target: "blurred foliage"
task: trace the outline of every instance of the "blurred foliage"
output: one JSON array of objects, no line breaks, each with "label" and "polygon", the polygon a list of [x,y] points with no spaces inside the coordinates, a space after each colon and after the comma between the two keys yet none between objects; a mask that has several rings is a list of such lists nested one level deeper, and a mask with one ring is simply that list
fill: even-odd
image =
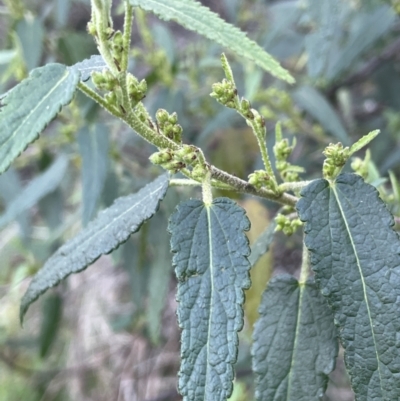
[{"label": "blurred foliage", "polygon": [[[29,276],[38,270],[64,239],[72,237],[98,210],[110,205],[115,198],[135,191],[160,171],[148,162],[148,157],[154,150],[121,123],[103,113],[93,102],[78,95],[75,99],[0,179],[1,216],[10,215],[18,199],[25,201],[12,217],[13,224],[5,223],[0,238],[0,401],[88,400],[179,399],[174,389],[178,364],[178,331],[174,314],[174,299],[168,287],[172,278],[167,236],[163,235],[169,215],[181,197],[197,194],[189,189],[170,190],[160,215],[146,225],[111,256],[99,261],[103,273],[92,273],[92,268],[80,278],[73,277],[43,298],[30,314],[22,331],[18,322],[18,306]],[[269,132],[268,145],[272,155],[275,125],[280,120],[285,137],[298,139],[289,162],[305,168],[307,180],[321,175],[322,149],[330,142],[352,143],[367,132],[379,128],[383,132],[371,145],[371,150],[353,157],[351,167],[377,188],[396,216],[400,216],[400,39],[399,2],[395,0],[293,0],[277,1],[255,0],[225,0],[220,2],[202,1],[227,20],[239,26],[276,58],[296,77],[297,85],[291,86],[278,82],[250,63],[229,54],[239,92],[249,99],[265,118]],[[236,113],[223,107],[210,98],[211,86],[222,78],[219,57],[222,49],[173,23],[165,23],[142,12],[136,12],[130,68],[139,79],[146,78],[149,88],[145,103],[152,115],[159,108],[178,113],[186,141],[202,147],[206,155],[215,165],[244,178],[261,165],[254,139]],[[89,1],[68,0],[0,1],[0,93],[4,93],[36,67],[55,61],[71,65],[96,53],[96,47],[85,28],[90,16]],[[250,332],[260,294],[258,283],[263,288],[271,273],[272,259],[279,268],[292,272],[298,267],[299,259],[289,257],[278,245],[252,270],[256,285],[247,296],[246,317]],[[247,379],[250,365],[249,340],[244,332],[239,358],[238,377],[232,400],[251,400],[252,389]],[[33,194],[28,188],[47,172],[61,153],[70,160],[62,179],[50,184],[51,191]],[[249,237],[252,242],[268,223],[277,209],[269,204],[269,216],[263,202],[245,199],[244,204],[255,226]],[[326,400],[352,400],[344,374],[331,382]],[[89,130],[100,147],[82,142],[81,130]],[[85,166],[94,160],[102,173],[93,177]],[[115,25],[122,25],[121,7],[114,1]],[[86,195],[81,183],[86,180],[96,187],[91,197]],[[291,242],[299,249],[295,235]]]}]

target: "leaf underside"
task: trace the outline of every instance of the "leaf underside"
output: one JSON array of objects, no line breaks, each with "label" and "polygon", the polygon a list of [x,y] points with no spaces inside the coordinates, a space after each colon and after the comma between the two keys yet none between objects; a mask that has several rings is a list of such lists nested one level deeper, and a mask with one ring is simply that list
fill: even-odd
[{"label": "leaf underside", "polygon": [[246,34],[237,28],[221,19],[218,15],[194,0],[170,0],[167,2],[164,0],[130,0],[130,4],[134,6],[138,6],[147,11],[151,11],[164,20],[174,20],[187,29],[194,31],[223,46],[241,56],[251,60],[275,77],[290,83],[295,83],[294,79],[287,70],[281,67],[279,63],[256,43],[247,37]]},{"label": "leaf underside", "polygon": [[8,92],[1,100],[2,106],[0,110],[0,173],[4,172],[29,144],[33,142],[58,113],[62,107],[72,100],[79,78],[79,72],[72,70],[61,64],[49,64],[44,67],[37,68],[30,73],[29,77]]},{"label": "leaf underside", "polygon": [[232,393],[234,375],[233,366],[237,359],[238,339],[238,332],[243,327],[243,314],[244,290],[250,287],[249,271],[250,265],[247,259],[250,249],[244,231],[249,229],[249,222],[243,209],[229,198],[217,198],[209,206],[196,199],[180,203],[170,219],[169,230],[172,234],[171,247],[173,254],[173,263],[178,280],[177,299],[179,303],[177,314],[180,326],[183,330],[181,338],[181,365],[178,388],[186,401],[225,401]]},{"label": "leaf underside", "polygon": [[108,254],[128,239],[131,234],[137,231],[144,222],[153,216],[165,194],[168,187],[169,180],[167,175],[162,175],[135,194],[119,198],[110,207],[99,213],[97,217],[81,232],[62,246],[51,256],[40,271],[35,275],[21,301],[20,314],[21,322],[30,304],[48,289],[58,284],[69,275],[81,271],[98,259],[101,255]]},{"label": "leaf underside", "polygon": [[380,401],[400,400],[400,343],[399,339],[400,327],[400,244],[397,234],[392,230],[393,218],[380,198],[375,188],[363,181],[361,177],[353,174],[342,174],[332,183],[322,179],[314,181],[303,189],[297,208],[301,219],[306,222],[305,229],[305,243],[311,254],[311,263],[322,294],[326,297],[334,313],[335,323],[339,328],[339,336],[345,350],[345,361],[357,400]]},{"label": "leaf underside", "polygon": [[316,401],[320,400],[326,388],[329,374],[334,368],[338,348],[336,331],[333,321],[333,317],[326,301],[319,292],[312,279],[301,285],[295,278],[289,275],[280,275],[270,281],[260,304],[260,317],[255,326],[253,337],[252,353],[253,357],[253,370],[256,376],[256,400],[263,401]]}]

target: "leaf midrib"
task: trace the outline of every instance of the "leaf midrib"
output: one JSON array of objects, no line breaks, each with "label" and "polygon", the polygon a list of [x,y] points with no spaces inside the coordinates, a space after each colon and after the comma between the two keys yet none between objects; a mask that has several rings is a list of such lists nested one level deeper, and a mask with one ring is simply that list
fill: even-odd
[{"label": "leaf midrib", "polygon": [[294,369],[293,369],[295,361],[295,357],[297,344],[297,341],[300,329],[300,325],[302,314],[301,306],[305,287],[305,283],[300,283],[299,281],[298,286],[299,286],[298,305],[298,311],[297,315],[296,324],[295,335],[293,345],[293,351],[291,357],[291,363],[289,368],[288,377],[288,388],[286,396],[286,400],[288,401],[292,398],[290,398],[291,388],[291,377]]},{"label": "leaf midrib", "polygon": [[356,247],[354,243],[350,228],[349,228],[346,217],[338,196],[337,190],[334,183],[330,183],[330,187],[334,193],[335,197],[337,203],[348,233],[349,237],[357,262],[357,266],[361,280],[363,291],[363,297],[366,304],[369,322],[374,344],[375,354],[377,362],[378,368],[380,387],[384,394],[384,390],[382,387],[382,378],[380,366],[380,361],[377,348],[377,344],[370,310],[369,301],[366,290],[366,286],[363,274]]},{"label": "leaf midrib", "polygon": [[70,73],[71,72],[67,69],[64,73],[63,75],[58,81],[56,85],[52,87],[52,88],[42,99],[26,116],[21,122],[11,135],[1,144],[2,147],[6,145],[10,140],[14,138],[17,133],[21,128],[21,127],[25,125],[26,121],[30,119],[31,116],[47,99],[68,77]]},{"label": "leaf midrib", "polygon": [[[206,368],[206,372],[205,376],[206,378],[205,385],[209,381],[208,377],[209,373],[209,365],[210,343],[209,339],[211,338],[211,322],[213,311],[213,303],[214,283],[213,252],[212,241],[211,218],[210,214],[211,206],[205,205],[207,213],[208,232],[209,246],[209,256],[210,278],[210,287],[211,285],[210,294],[210,310],[208,322],[207,343]],[[207,395],[205,391],[205,400]]]}]

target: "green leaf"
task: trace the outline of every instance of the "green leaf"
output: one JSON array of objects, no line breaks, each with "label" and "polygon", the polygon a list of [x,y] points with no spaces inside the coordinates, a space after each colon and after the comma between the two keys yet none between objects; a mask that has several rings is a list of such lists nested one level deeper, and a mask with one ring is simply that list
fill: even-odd
[{"label": "green leaf", "polygon": [[44,32],[42,23],[40,19],[36,17],[35,18],[30,15],[19,21],[16,26],[16,32],[21,43],[23,55],[28,71],[32,70],[39,66],[42,54],[43,48],[43,44]]},{"label": "green leaf", "polygon": [[44,67],[38,68],[32,71],[29,77],[8,92],[1,100],[4,106],[0,108],[0,173],[4,172],[26,147],[35,140],[51,120],[55,117],[62,107],[70,102],[72,98],[79,79],[79,73],[68,69],[60,64],[49,64]]},{"label": "green leaf", "polygon": [[250,265],[247,258],[250,252],[247,239],[243,232],[249,229],[249,222],[243,209],[229,198],[217,198],[209,206],[198,200],[191,200],[180,203],[170,219],[169,230],[172,234],[171,247],[173,254],[173,263],[178,280],[177,300],[179,304],[177,313],[180,326],[183,330],[181,340],[181,366],[178,386],[184,401],[224,401],[232,394],[233,366],[237,359],[238,341],[238,332],[243,328],[243,317],[244,289],[248,289],[250,285],[249,273]]},{"label": "green leaf", "polygon": [[77,71],[81,72],[81,81],[85,81],[89,80],[92,71],[98,71],[100,72],[107,68],[107,65],[101,55],[93,55],[88,59],[86,59],[73,65],[69,67],[70,70]]},{"label": "green leaf", "polygon": [[260,317],[254,328],[252,353],[253,357],[253,370],[256,376],[256,400],[265,401],[316,401],[320,400],[327,386],[328,374],[334,369],[338,348],[337,335],[333,320],[333,316],[325,300],[319,292],[313,280],[309,280],[302,285],[293,277],[289,275],[280,275],[272,279],[263,295],[259,311]]},{"label": "green leaf", "polygon": [[194,31],[223,46],[243,57],[251,60],[275,77],[290,83],[294,83],[295,81],[288,71],[283,68],[272,56],[267,53],[257,44],[248,38],[245,33],[221,19],[218,15],[194,0],[170,0],[166,3],[165,0],[129,0],[133,6],[138,6],[147,11],[151,11],[164,20],[173,20],[188,29]]},{"label": "green leaf", "polygon": [[353,174],[343,174],[338,176],[334,183],[322,179],[314,181],[302,190],[297,207],[301,220],[305,221],[305,243],[311,254],[311,262],[317,282],[334,313],[335,323],[339,328],[339,336],[345,350],[345,362],[351,377],[352,384],[357,400],[380,401],[400,400],[400,344],[399,340],[400,324],[400,245],[398,237],[391,227],[394,223],[393,218],[380,198],[375,188],[363,181],[361,177]]},{"label": "green leaf", "polygon": [[40,330],[39,345],[39,351],[41,358],[46,357],[49,351],[57,336],[62,316],[62,307],[63,305],[61,296],[58,294],[51,294],[44,299],[42,311],[42,318]]},{"label": "green leaf", "polygon": [[293,97],[297,103],[315,119],[328,131],[332,134],[345,145],[349,145],[350,139],[345,129],[336,112],[323,95],[313,87],[306,85],[299,87],[293,94]]},{"label": "green leaf", "polygon": [[58,284],[69,275],[81,271],[98,259],[101,255],[108,254],[128,239],[131,234],[139,230],[140,226],[154,215],[168,188],[169,180],[167,175],[163,175],[141,189],[138,193],[117,199],[112,206],[98,214],[95,220],[89,223],[85,229],[58,249],[48,260],[40,271],[35,275],[21,301],[20,314],[21,322],[30,305],[43,293],[48,289]]},{"label": "green leaf", "polygon": [[107,174],[109,141],[108,140],[108,130],[106,126],[102,124],[97,124],[90,127],[86,126],[78,132],[78,142],[82,159],[82,177],[83,205],[82,220],[84,226],[91,220],[94,214],[98,200],[103,189]]},{"label": "green leaf", "polygon": [[365,135],[356,142],[350,147],[350,156],[361,149],[365,146],[369,144],[380,132],[380,130],[374,130]]},{"label": "green leaf", "polygon": [[41,199],[56,189],[64,179],[68,163],[66,156],[60,156],[51,166],[47,171],[34,179],[19,193],[7,207],[5,213],[0,218],[0,228],[2,228],[9,223],[34,206]]}]

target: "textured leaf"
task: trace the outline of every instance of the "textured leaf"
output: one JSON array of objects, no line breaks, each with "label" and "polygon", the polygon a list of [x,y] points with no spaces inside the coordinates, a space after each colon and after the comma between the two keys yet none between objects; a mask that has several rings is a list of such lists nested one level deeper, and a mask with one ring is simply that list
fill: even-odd
[{"label": "textured leaf", "polygon": [[333,310],[341,341],[345,350],[345,362],[351,377],[352,384],[357,400],[380,401],[400,400],[400,343],[399,339],[400,325],[400,244],[397,234],[392,230],[393,218],[379,197],[375,188],[363,181],[361,177],[353,174],[342,174],[332,183],[322,179],[314,181],[302,190],[302,198],[297,205],[300,217],[305,223],[305,243],[311,254],[311,261],[317,283]]},{"label": "textured leaf", "polygon": [[281,275],[272,279],[263,295],[259,312],[260,318],[255,326],[253,337],[254,341],[252,349],[253,359],[253,369],[256,375],[256,400],[263,401],[316,401],[320,400],[326,388],[329,374],[334,368],[338,348],[336,331],[333,321],[333,316],[325,300],[311,279],[304,284],[300,284],[295,278],[289,275]]},{"label": "textured leaf", "polygon": [[279,63],[271,56],[267,53],[257,44],[246,36],[244,32],[222,20],[219,16],[205,7],[195,0],[170,0],[166,3],[165,0],[129,0],[133,6],[138,6],[147,11],[153,12],[161,18],[165,20],[174,20],[186,28],[196,32],[227,48],[241,56],[251,60],[274,76],[290,83],[294,83],[294,79],[287,70],[281,67]]},{"label": "textured leaf", "polygon": [[28,210],[36,204],[42,198],[53,191],[59,186],[65,175],[68,163],[66,156],[60,156],[51,166],[47,171],[34,179],[19,193],[7,207],[6,211],[0,218],[0,229],[18,217],[22,213]]},{"label": "textured leaf", "polygon": [[322,94],[313,87],[304,85],[297,89],[293,94],[295,101],[314,118],[328,131],[341,141],[344,145],[348,145],[350,141],[349,137],[343,125],[335,111]]},{"label": "textured leaf", "polygon": [[62,316],[62,307],[63,305],[61,296],[58,294],[51,294],[44,299],[42,313],[42,318],[40,330],[39,345],[39,351],[42,358],[46,357],[49,351],[57,336]]},{"label": "textured leaf", "polygon": [[250,254],[247,238],[242,231],[249,229],[249,222],[243,209],[228,198],[217,198],[209,206],[198,200],[191,200],[180,203],[170,219],[169,230],[172,234],[171,247],[173,254],[173,263],[178,280],[178,318],[180,326],[183,330],[181,340],[181,367],[178,387],[185,401],[225,401],[232,393],[234,373],[233,366],[237,359],[238,339],[238,332],[243,327],[243,314],[244,290],[250,287],[249,271],[250,265],[246,257]]},{"label": "textured leaf", "polygon": [[109,253],[128,239],[131,234],[137,231],[144,222],[153,216],[157,209],[167,190],[169,181],[167,175],[163,175],[141,189],[138,193],[117,199],[112,206],[98,214],[97,218],[88,224],[85,229],[58,249],[56,253],[48,260],[40,271],[35,275],[21,301],[20,315],[21,321],[31,303],[35,301],[38,297],[48,289],[58,284],[69,275],[81,271],[91,264],[102,255]]},{"label": "textured leaf", "polygon": [[82,180],[83,202],[83,208],[82,217],[83,225],[86,225],[92,218],[95,212],[97,203],[103,189],[107,174],[109,141],[108,140],[108,130],[106,126],[102,124],[98,124],[90,127],[85,127],[80,130],[78,134],[78,142],[83,163],[82,166]]},{"label": "textured leaf", "polygon": [[73,65],[69,67],[70,70],[77,71],[81,72],[81,81],[88,81],[91,75],[91,72],[96,71],[100,72],[107,68],[107,65],[101,55],[93,55],[88,59],[86,59]]},{"label": "textured leaf", "polygon": [[40,60],[42,55],[43,45],[44,32],[42,23],[39,18],[33,18],[32,16],[28,16],[18,22],[16,28],[16,32],[20,41],[22,49],[23,56],[28,70],[29,71],[39,66]]},{"label": "textured leaf", "polygon": [[60,64],[49,64],[44,67],[38,68],[32,71],[29,77],[11,90],[0,100],[4,106],[0,108],[0,173],[4,172],[18,155],[27,147],[29,143],[33,142],[47,125],[57,114],[63,105],[68,104],[72,98],[79,79],[79,73],[68,69]]}]

